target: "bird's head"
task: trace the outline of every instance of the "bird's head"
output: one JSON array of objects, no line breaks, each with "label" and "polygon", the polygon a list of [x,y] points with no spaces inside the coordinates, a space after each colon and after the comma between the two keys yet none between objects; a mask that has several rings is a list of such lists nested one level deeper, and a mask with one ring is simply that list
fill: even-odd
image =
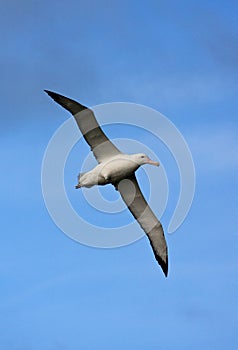
[{"label": "bird's head", "polygon": [[134,154],[133,156],[133,160],[137,163],[139,164],[137,165],[150,164],[155,166],[159,166],[161,164],[158,162],[152,161],[146,154],[140,153],[138,154]]}]

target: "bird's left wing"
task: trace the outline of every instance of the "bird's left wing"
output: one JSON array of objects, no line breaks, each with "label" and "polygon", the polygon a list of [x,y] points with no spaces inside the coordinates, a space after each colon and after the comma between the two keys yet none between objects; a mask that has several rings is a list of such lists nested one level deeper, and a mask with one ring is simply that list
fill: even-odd
[{"label": "bird's left wing", "polygon": [[156,259],[164,272],[165,276],[167,276],[168,270],[168,259],[167,246],[164,235],[164,232],[161,224],[149,206],[144,197],[140,189],[137,181],[135,175],[133,175],[119,182],[115,187],[120,193],[122,198],[130,211],[134,217],[138,222],[147,235],[149,239],[151,245]]},{"label": "bird's left wing", "polygon": [[52,99],[70,112],[74,117],[80,130],[84,137],[84,138],[89,145],[96,159],[100,163],[109,158],[121,153],[113,143],[109,140],[100,127],[98,123],[92,110],[71,99],[51,91],[45,90],[45,91]]}]

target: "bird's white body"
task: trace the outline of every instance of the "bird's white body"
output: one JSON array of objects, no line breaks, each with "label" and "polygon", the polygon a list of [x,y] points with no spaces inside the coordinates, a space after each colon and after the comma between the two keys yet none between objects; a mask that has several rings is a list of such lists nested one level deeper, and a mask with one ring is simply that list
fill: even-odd
[{"label": "bird's white body", "polygon": [[91,187],[95,185],[105,185],[109,183],[117,183],[121,180],[126,178],[135,172],[140,166],[140,165],[149,163],[150,164],[159,165],[159,163],[151,161],[146,155],[142,154],[135,154],[131,155],[125,154],[120,154],[106,160],[98,165],[90,171],[79,175],[78,180],[78,184],[75,188],[86,187]]}]

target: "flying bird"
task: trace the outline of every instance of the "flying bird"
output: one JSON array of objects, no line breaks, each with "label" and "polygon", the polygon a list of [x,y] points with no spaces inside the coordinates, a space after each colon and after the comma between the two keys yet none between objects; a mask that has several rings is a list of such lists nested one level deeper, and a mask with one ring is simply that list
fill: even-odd
[{"label": "flying bird", "polygon": [[153,212],[146,201],[139,187],[135,174],[136,170],[142,165],[149,164],[159,167],[159,163],[151,160],[147,155],[140,153],[131,155],[122,153],[108,138],[102,130],[98,123],[92,110],[71,99],[51,91],[45,90],[46,93],[55,101],[71,113],[74,117],[79,128],[99,164],[89,172],[79,174],[76,189],[83,187],[89,188],[95,185],[103,185],[112,184],[119,193],[130,211],[148,237],[156,259],[167,277],[168,271],[168,255],[167,246],[162,225]]}]

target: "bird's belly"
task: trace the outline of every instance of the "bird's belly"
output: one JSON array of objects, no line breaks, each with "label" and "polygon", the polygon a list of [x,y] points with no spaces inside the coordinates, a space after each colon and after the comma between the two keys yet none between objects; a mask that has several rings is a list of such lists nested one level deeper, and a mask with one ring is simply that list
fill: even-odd
[{"label": "bird's belly", "polygon": [[107,179],[111,182],[115,182],[127,177],[133,173],[138,167],[138,165],[130,160],[123,160],[117,161],[119,160],[115,161],[111,161],[105,164],[103,167],[101,171],[101,175],[106,179]]}]

